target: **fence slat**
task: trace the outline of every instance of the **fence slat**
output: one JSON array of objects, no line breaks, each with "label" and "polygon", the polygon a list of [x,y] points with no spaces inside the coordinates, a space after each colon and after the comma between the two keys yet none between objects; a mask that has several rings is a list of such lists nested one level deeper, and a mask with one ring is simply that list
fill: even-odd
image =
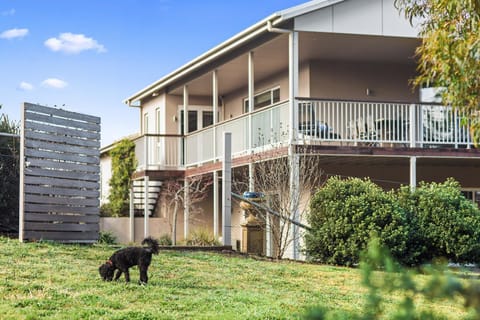
[{"label": "fence slat", "polygon": [[98,223],[101,218],[97,215],[71,215],[73,214],[68,215],[54,214],[32,213],[25,213],[25,221],[38,222],[78,222],[80,221],[86,223]]}]

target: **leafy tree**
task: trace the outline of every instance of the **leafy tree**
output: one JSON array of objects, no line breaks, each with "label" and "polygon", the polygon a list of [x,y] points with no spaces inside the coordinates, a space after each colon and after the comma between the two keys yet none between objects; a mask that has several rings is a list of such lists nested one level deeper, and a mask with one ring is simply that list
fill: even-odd
[{"label": "leafy tree", "polygon": [[14,232],[18,231],[18,223],[19,167],[19,138],[11,135],[18,135],[20,131],[20,127],[18,122],[9,119],[8,115],[2,114],[0,117],[0,132],[9,135],[0,135],[0,222],[0,232]]},{"label": "leafy tree", "polygon": [[474,140],[477,144],[480,139],[480,117],[479,113],[480,99],[480,0],[395,0],[395,4],[411,22],[419,23],[420,33],[423,39],[422,44],[416,49],[419,60],[418,68],[419,74],[413,82],[418,86],[433,86],[445,88],[442,95],[443,103],[455,107],[464,112],[471,121]]},{"label": "leafy tree", "polygon": [[110,152],[112,159],[112,176],[109,182],[111,188],[109,196],[109,206],[113,216],[124,216],[128,214],[129,202],[129,194],[132,182],[131,177],[137,166],[137,161],[135,157],[135,143],[128,139],[123,139],[117,143],[117,144]]}]

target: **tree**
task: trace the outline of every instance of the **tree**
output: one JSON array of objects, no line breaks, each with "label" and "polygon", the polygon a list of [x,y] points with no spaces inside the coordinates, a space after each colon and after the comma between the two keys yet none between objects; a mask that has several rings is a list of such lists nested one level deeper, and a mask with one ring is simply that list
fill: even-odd
[{"label": "tree", "polygon": [[123,139],[116,144],[116,145],[110,152],[112,159],[112,176],[109,182],[111,188],[109,196],[109,206],[114,216],[118,216],[127,215],[129,206],[129,195],[132,183],[131,176],[135,170],[137,165],[137,161],[135,157],[135,145],[130,139]]},{"label": "tree", "polygon": [[[278,216],[260,209],[256,209],[256,216],[266,222],[266,227],[271,236],[274,257],[279,259],[283,257],[289,247],[296,241],[303,237],[304,231],[294,225],[293,221],[303,222],[308,209],[311,195],[320,184],[324,177],[319,160],[319,156],[302,153],[292,156],[286,156],[284,147],[272,145],[268,150],[252,155],[252,161],[254,165],[254,191],[264,193],[266,201],[261,204],[279,215]],[[232,187],[236,193],[240,194],[244,191],[253,191],[248,189],[248,170],[238,171],[234,175]],[[297,181],[297,190],[291,190],[291,180]],[[299,170],[291,170],[295,164]]]},{"label": "tree", "polygon": [[7,135],[0,134],[0,213],[0,232],[7,232],[18,231],[19,174],[19,138],[14,136],[20,134],[20,123],[9,119],[8,115],[2,114],[0,117],[0,132]]},{"label": "tree", "polygon": [[443,103],[452,106],[465,114],[466,118],[470,118],[472,129],[472,135],[476,144],[480,141],[480,0],[395,0],[395,4],[413,24],[413,20],[419,24],[422,43],[416,51],[419,60],[418,69],[419,74],[413,82],[418,86],[433,86],[445,88],[442,95]]},{"label": "tree", "polygon": [[177,227],[177,221],[179,208],[184,207],[187,200],[189,211],[189,216],[190,220],[195,217],[195,215],[201,212],[201,208],[196,205],[206,199],[208,195],[208,190],[213,182],[212,178],[208,176],[194,176],[192,177],[187,177],[186,182],[182,179],[171,179],[164,182],[162,192],[167,204],[167,212],[172,211],[171,218],[172,240],[172,244],[176,245]]}]

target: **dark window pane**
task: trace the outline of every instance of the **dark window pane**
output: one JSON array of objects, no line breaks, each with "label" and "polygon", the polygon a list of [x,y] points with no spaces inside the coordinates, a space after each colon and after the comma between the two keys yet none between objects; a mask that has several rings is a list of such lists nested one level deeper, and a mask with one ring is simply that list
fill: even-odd
[{"label": "dark window pane", "polygon": [[213,112],[211,111],[203,111],[202,114],[202,126],[205,127],[209,126],[213,124]]},{"label": "dark window pane", "polygon": [[190,111],[189,109],[188,114],[188,133],[198,130],[198,125],[197,127],[198,119],[198,112],[196,111]]},{"label": "dark window pane", "polygon": [[272,103],[276,103],[280,101],[280,89],[276,89],[272,91]]}]

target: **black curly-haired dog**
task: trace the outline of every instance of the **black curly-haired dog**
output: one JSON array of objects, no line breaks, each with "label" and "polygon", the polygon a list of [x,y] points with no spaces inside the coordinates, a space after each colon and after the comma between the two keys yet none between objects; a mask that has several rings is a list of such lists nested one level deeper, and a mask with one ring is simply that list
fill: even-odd
[{"label": "black curly-haired dog", "polygon": [[140,272],[140,283],[148,283],[148,277],[147,272],[152,258],[152,254],[158,254],[159,248],[158,241],[151,237],[147,237],[142,241],[142,245],[147,244],[147,247],[128,247],[117,251],[110,257],[111,258],[99,267],[99,273],[104,281],[112,281],[114,275],[114,271],[117,270],[114,280],[118,280],[122,273],[124,273],[126,282],[130,282],[129,268],[138,265]]}]

